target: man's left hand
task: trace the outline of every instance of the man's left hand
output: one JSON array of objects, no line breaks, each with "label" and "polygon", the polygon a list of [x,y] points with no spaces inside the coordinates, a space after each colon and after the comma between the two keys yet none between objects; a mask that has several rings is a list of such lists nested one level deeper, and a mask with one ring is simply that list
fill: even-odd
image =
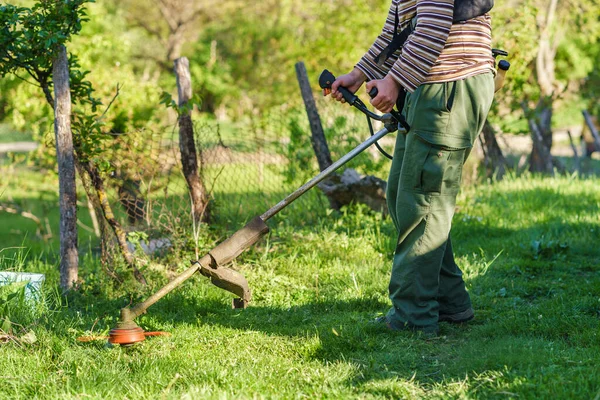
[{"label": "man's left hand", "polygon": [[400,89],[400,85],[389,73],[384,79],[378,80],[374,80],[367,82],[366,87],[367,92],[370,92],[373,87],[377,87],[378,95],[370,100],[370,103],[377,109],[382,112],[386,113],[392,110],[396,103]]}]

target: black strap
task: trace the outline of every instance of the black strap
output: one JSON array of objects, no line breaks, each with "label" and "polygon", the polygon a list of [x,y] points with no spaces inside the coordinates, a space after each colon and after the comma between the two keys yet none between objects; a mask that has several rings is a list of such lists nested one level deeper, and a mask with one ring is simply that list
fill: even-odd
[{"label": "black strap", "polygon": [[[461,22],[483,15],[491,10],[494,4],[494,0],[455,0],[453,12],[453,23]],[[414,32],[413,21],[410,22],[408,26],[399,33],[397,32],[399,23],[398,5],[396,6],[395,13],[395,20],[393,37],[390,43],[374,60],[379,67],[383,67],[384,63],[391,55],[402,47],[410,35]]]},{"label": "black strap", "polygon": [[392,39],[390,43],[374,60],[380,68],[382,67],[387,59],[396,51],[402,47],[410,35],[414,30],[412,22],[404,29],[398,34],[399,16],[398,12],[398,8],[396,5],[394,31]]},{"label": "black strap", "polygon": [[453,23],[461,22],[483,15],[488,12],[493,8],[494,4],[494,0],[455,0],[453,15]]}]

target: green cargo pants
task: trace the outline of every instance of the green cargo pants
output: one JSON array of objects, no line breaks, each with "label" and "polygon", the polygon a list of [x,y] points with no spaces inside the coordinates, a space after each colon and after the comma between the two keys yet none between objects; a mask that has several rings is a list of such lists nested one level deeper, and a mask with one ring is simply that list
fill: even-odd
[{"label": "green cargo pants", "polygon": [[459,190],[463,165],[484,123],[491,105],[494,89],[493,74],[485,73],[454,82],[423,84],[412,94],[408,94],[403,112],[411,129],[407,135],[398,134],[387,189],[387,201],[390,215],[399,234],[394,256],[389,291],[392,307],[387,316],[387,321],[396,329],[412,328],[426,330],[437,330],[439,313],[450,314],[464,311],[471,306],[461,272],[454,259],[450,237],[451,222],[455,209],[456,196]]}]

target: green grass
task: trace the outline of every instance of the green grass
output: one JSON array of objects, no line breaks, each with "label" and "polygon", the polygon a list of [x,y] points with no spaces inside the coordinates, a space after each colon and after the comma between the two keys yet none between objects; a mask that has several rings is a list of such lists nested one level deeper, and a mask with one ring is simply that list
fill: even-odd
[{"label": "green grass", "polygon": [[[152,307],[138,322],[146,330],[169,330],[171,337],[153,338],[130,348],[110,347],[102,341],[84,344],[75,341],[83,334],[106,334],[117,320],[119,308],[141,298],[167,281],[165,270],[180,271],[188,264],[189,252],[151,261],[156,268],[146,270],[153,287],[145,292],[109,284],[98,261],[89,253],[82,257],[82,289],[63,298],[56,293],[57,265],[27,239],[21,241],[28,250],[0,253],[0,268],[46,272],[46,305],[33,313],[17,313],[16,335],[33,329],[38,341],[32,344],[0,343],[0,399],[63,398],[131,399],[186,398],[442,398],[597,399],[600,394],[600,192],[597,179],[580,179],[572,177],[543,178],[511,176],[499,183],[466,188],[460,195],[452,233],[457,259],[463,269],[476,312],[476,319],[464,327],[442,324],[440,337],[428,341],[405,333],[390,333],[368,323],[371,319],[388,308],[387,287],[394,236],[391,221],[357,206],[336,214],[324,210],[321,197],[314,195],[270,221],[271,235],[235,261],[233,266],[245,274],[253,291],[252,306],[243,311],[230,310],[230,297],[198,275]],[[238,216],[233,208],[230,223],[226,214],[220,218],[221,227],[203,233],[202,250],[206,250],[237,227],[232,223]],[[0,226],[4,238],[6,229],[16,229],[14,221]],[[40,196],[23,192],[23,198]]]}]

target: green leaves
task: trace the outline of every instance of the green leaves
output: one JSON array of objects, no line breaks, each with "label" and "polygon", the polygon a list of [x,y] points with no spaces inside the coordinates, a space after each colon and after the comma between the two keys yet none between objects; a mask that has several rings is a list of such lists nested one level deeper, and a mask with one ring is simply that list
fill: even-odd
[{"label": "green leaves", "polygon": [[90,105],[92,112],[96,112],[98,107],[103,103],[98,99],[93,96],[94,92],[91,82],[87,81],[86,77],[91,71],[81,69],[79,62],[79,58],[70,52],[69,57],[70,83],[72,99],[72,102],[77,103]]},{"label": "green leaves", "polygon": [[170,108],[177,109],[177,104],[170,93],[163,91],[160,96],[159,104],[162,104],[166,106],[164,107]]},{"label": "green leaves", "polygon": [[[54,50],[69,41],[72,36],[78,34],[82,28],[82,23],[88,20],[84,5],[95,0],[73,0],[69,1],[38,1],[32,8],[16,7],[12,5],[0,6],[0,49],[0,77],[10,73],[17,74],[24,70],[41,86],[45,93],[47,102],[51,103],[51,77]],[[107,136],[102,131],[103,124],[102,117],[95,114],[102,102],[94,96],[94,89],[87,79],[89,71],[82,68],[76,55],[70,53],[69,58],[70,82],[72,103],[82,107],[74,110],[72,125],[76,145],[83,162],[100,157],[103,150],[102,142]],[[110,171],[110,163],[99,163],[101,171],[106,172]],[[88,106],[92,113],[86,111]]]},{"label": "green leaves", "polygon": [[546,240],[543,236],[542,238],[532,241],[531,247],[533,255],[534,260],[541,259],[555,259],[567,253],[569,249],[569,245],[567,243],[561,242],[554,240]]},{"label": "green leaves", "polygon": [[18,7],[8,4],[0,7],[0,47],[2,51],[0,61],[0,76],[15,72],[19,69],[26,69],[30,75],[37,79],[48,75],[51,67],[51,54],[56,47],[69,41],[71,36],[79,33],[81,29],[81,23],[85,18],[83,7],[85,3],[93,2],[93,0],[75,0],[67,2],[57,1],[39,1],[32,8]]},{"label": "green leaves", "polygon": [[163,91],[160,96],[159,104],[165,105],[165,107],[174,109],[179,116],[189,113],[193,111],[194,107],[201,108],[201,101],[200,97],[195,93],[190,100],[183,105],[179,106],[170,93]]}]

